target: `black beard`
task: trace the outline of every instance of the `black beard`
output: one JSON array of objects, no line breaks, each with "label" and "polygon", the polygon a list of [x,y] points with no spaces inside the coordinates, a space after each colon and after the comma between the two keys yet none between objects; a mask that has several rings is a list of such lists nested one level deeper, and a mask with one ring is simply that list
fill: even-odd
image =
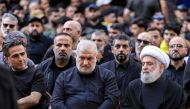
[{"label": "black beard", "polygon": [[116,55],[117,62],[118,61],[121,63],[125,62],[128,58],[127,57],[127,56],[123,54],[120,54]]},{"label": "black beard", "polygon": [[39,40],[42,35],[42,33],[40,33],[36,30],[33,30],[30,34],[31,38],[34,40]]}]

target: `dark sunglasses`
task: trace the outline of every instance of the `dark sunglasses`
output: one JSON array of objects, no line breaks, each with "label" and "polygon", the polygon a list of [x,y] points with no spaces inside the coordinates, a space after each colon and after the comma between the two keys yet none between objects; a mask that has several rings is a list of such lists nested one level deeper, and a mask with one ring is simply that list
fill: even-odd
[{"label": "dark sunglasses", "polygon": [[139,42],[139,44],[143,42],[143,44],[147,45],[151,43],[150,42],[145,40],[137,39],[136,38],[137,42],[138,44]]},{"label": "dark sunglasses", "polygon": [[174,45],[169,45],[169,48],[176,48],[174,47],[179,48],[183,48],[184,46],[180,44],[172,44]]},{"label": "dark sunglasses", "polygon": [[3,25],[6,29],[9,25],[10,28],[14,28],[15,25],[9,24],[3,24]]},{"label": "dark sunglasses", "polygon": [[101,42],[103,41],[99,39],[98,39],[92,39],[92,41],[93,41],[96,42],[94,41]]}]

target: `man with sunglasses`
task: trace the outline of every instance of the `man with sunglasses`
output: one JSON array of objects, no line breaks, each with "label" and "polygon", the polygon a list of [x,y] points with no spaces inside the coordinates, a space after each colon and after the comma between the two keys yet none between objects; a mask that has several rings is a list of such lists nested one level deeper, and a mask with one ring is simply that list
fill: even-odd
[{"label": "man with sunglasses", "polygon": [[18,23],[18,19],[13,15],[9,13],[5,13],[2,18],[1,27],[1,31],[3,35],[3,37],[6,37],[9,32],[16,31],[17,29]]},{"label": "man with sunglasses", "polygon": [[184,58],[187,54],[188,53],[188,49],[186,44],[186,40],[184,38],[180,37],[175,37],[171,39],[169,43],[169,54],[168,54],[171,60],[169,67],[165,70],[164,75],[164,77],[171,80],[176,82],[177,83],[182,86],[183,84],[184,71],[185,69],[186,64]]},{"label": "man with sunglasses", "polygon": [[140,54],[143,48],[148,45],[152,45],[153,39],[153,38],[150,33],[146,32],[143,32],[139,34],[135,40],[135,53],[133,53],[131,54],[131,58],[133,58],[136,62],[140,62]]}]

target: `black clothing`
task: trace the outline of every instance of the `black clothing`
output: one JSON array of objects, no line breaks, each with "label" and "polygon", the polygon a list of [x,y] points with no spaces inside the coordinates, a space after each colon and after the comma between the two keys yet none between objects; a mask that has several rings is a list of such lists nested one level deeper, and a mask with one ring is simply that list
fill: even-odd
[{"label": "black clothing", "polygon": [[107,26],[102,25],[100,21],[97,21],[97,23],[92,24],[90,20],[89,22],[88,19],[85,24],[85,31],[84,31],[87,35],[91,35],[94,31],[101,30],[106,31],[104,32],[108,33],[108,31],[106,27]]},{"label": "black clothing", "polygon": [[112,52],[111,51],[111,50],[104,48],[104,51],[102,57],[99,62],[96,63],[99,65],[112,60],[114,59],[114,56]]},{"label": "black clothing", "polygon": [[76,63],[75,58],[71,56],[71,59],[70,57],[69,62],[65,67],[61,68],[57,67],[55,64],[55,58],[53,57],[49,58],[46,60],[41,62],[38,66],[38,67],[44,74],[46,86],[46,91],[47,91],[51,94],[52,94],[54,87],[55,82],[58,76],[61,72],[66,70],[76,65]]},{"label": "black clothing", "polygon": [[176,68],[170,64],[168,68],[164,70],[163,77],[166,77],[164,78],[169,79],[176,82],[177,83],[181,86],[183,86],[183,79],[185,67],[186,65],[184,61],[184,64],[181,66],[176,70]]},{"label": "black clothing", "polygon": [[184,77],[183,81],[184,85],[183,86],[185,94],[186,102],[186,107],[190,108],[190,54],[187,62],[186,67],[184,71]]},{"label": "black clothing", "polygon": [[141,65],[137,63],[131,59],[129,59],[129,61],[124,65],[120,65],[114,60],[107,62],[101,65],[103,67],[113,72],[115,76],[117,81],[118,87],[120,89],[121,95],[121,102],[123,101],[127,86],[128,86],[129,82],[131,82],[131,81],[140,77]]},{"label": "black clothing", "polygon": [[161,77],[161,78],[154,82],[149,84],[146,84],[142,83],[140,79],[137,79],[129,83],[126,94],[126,99],[125,103],[122,107],[121,109],[184,109],[184,100],[183,91],[181,87],[176,83],[172,81]]},{"label": "black clothing", "polygon": [[137,53],[132,53],[128,56],[136,62],[140,64],[142,63],[137,59],[136,54]]},{"label": "black clothing", "polygon": [[[33,91],[41,93],[43,95],[45,91],[43,75],[36,67],[29,67],[25,70],[21,71],[12,71],[14,81],[18,97],[18,99],[20,99],[24,97],[29,96]],[[30,109],[38,109],[39,106],[40,108],[40,104],[37,106],[35,106]]]},{"label": "black clothing", "polygon": [[52,46],[48,48],[45,54],[42,59],[42,61],[43,61],[53,56],[54,56],[53,47]]},{"label": "black clothing", "polygon": [[32,60],[33,60],[34,63],[37,64],[41,62],[44,55],[49,47],[52,45],[53,41],[53,40],[48,37],[44,36],[42,36],[38,39],[40,40],[36,40],[34,41],[31,37],[27,37],[28,42],[27,43],[27,47],[28,57]]},{"label": "black clothing", "polygon": [[154,12],[158,12],[162,11],[160,9],[160,5],[159,0],[128,0],[127,8],[134,12],[135,12],[135,14],[137,17],[141,17],[151,20],[151,17],[156,13]]},{"label": "black clothing", "polygon": [[77,67],[70,68],[59,75],[56,81],[51,103],[52,105],[52,109],[116,109],[118,102],[119,96],[119,92],[115,78],[112,73],[108,70],[104,68],[98,66],[97,65],[95,69],[91,74],[85,75],[80,74],[77,68]]},{"label": "black clothing", "polygon": [[0,64],[0,105],[1,109],[18,109],[18,107],[16,99],[17,99],[16,95],[16,91],[14,85],[12,76],[9,70],[4,67],[5,66]]}]

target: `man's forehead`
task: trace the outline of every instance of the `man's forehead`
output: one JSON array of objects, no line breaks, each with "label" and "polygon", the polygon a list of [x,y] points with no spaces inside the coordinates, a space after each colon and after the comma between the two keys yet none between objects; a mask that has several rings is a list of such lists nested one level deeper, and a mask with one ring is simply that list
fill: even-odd
[{"label": "man's forehead", "polygon": [[129,41],[127,40],[123,40],[115,39],[115,41],[114,45],[119,44],[129,44]]},{"label": "man's forehead", "polygon": [[3,21],[1,22],[6,23],[12,23],[16,24],[16,21],[12,20],[8,17],[5,18],[1,20]]}]

